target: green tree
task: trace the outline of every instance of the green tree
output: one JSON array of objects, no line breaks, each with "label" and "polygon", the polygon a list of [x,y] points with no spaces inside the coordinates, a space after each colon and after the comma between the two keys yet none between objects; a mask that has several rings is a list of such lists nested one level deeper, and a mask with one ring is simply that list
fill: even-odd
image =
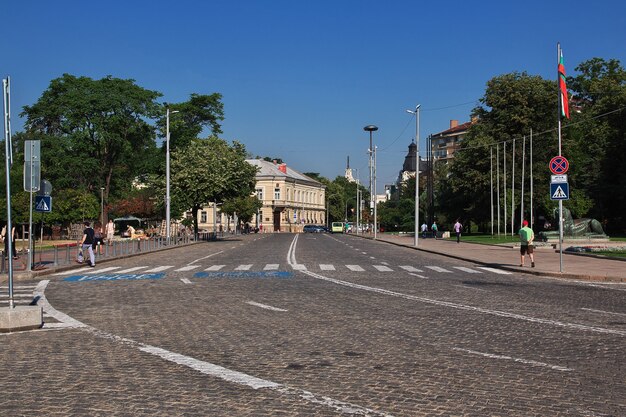
[{"label": "green tree", "polygon": [[257,197],[248,195],[249,196],[240,196],[224,201],[221,210],[224,213],[230,216],[237,215],[237,218],[240,225],[243,224],[248,223],[252,220],[253,216],[257,214],[259,209],[263,206],[262,202]]},{"label": "green tree", "polygon": [[[194,232],[198,233],[197,214],[198,210],[212,202],[222,202],[240,197],[250,196],[253,192],[255,184],[256,168],[245,161],[246,155],[245,146],[236,141],[231,145],[221,139],[213,137],[204,140],[198,139],[192,140],[187,147],[176,149],[171,156],[171,208],[173,216],[177,216],[190,209],[194,220]],[[159,177],[156,182],[158,189],[164,189],[165,178]]]}]

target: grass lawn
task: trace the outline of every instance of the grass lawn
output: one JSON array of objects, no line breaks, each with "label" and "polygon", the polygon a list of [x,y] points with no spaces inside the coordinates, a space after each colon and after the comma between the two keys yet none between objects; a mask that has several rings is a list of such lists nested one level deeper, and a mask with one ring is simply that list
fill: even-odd
[{"label": "grass lawn", "polygon": [[609,257],[613,257],[626,258],[626,251],[599,251],[597,252],[592,252],[592,254],[597,255],[601,255]]},{"label": "grass lawn", "polygon": [[[513,236],[508,235],[506,236],[502,234],[500,236],[494,235],[474,234],[470,234],[466,235],[462,234],[461,241],[474,243],[493,244],[511,243],[515,243],[519,242],[519,238],[517,235]],[[456,236],[451,232],[452,236],[448,240],[456,241]]]}]

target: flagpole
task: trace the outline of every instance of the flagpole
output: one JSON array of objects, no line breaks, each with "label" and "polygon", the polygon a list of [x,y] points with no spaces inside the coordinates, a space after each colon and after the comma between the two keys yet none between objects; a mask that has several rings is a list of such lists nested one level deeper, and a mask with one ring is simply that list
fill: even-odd
[{"label": "flagpole", "polygon": [[[557,119],[558,121],[558,155],[562,157],[561,127],[561,118],[562,94],[561,90],[559,86],[560,79],[560,75],[557,70],[557,77],[558,99]],[[563,240],[563,205],[562,200],[559,200],[559,258],[560,272],[563,273],[563,252],[562,248]],[[560,63],[561,55],[561,50],[560,43],[557,43],[557,67]]]},{"label": "flagpole", "polygon": [[500,166],[499,159],[499,144],[497,144],[496,155],[496,185],[497,191],[496,195],[497,203],[497,224],[498,238],[500,235],[500,175],[499,164]]},{"label": "flagpole", "polygon": [[503,182],[504,200],[503,204],[504,214],[503,220],[504,228],[504,234],[506,237],[507,233],[507,216],[508,218],[507,209],[507,181],[506,158],[506,141],[504,141],[503,146]]},{"label": "flagpole", "polygon": [[521,200],[520,217],[520,226],[524,219],[524,197],[525,175],[525,150],[526,152],[525,134],[523,138],[522,154],[522,158],[521,181],[521,195],[520,202]]},{"label": "flagpole", "polygon": [[533,199],[533,188],[534,184],[533,173],[533,162],[532,133],[532,127],[530,130],[529,146],[530,158],[529,162],[530,166],[530,221],[529,221],[532,229],[534,224]]},{"label": "flagpole", "polygon": [[512,177],[511,184],[512,188],[511,209],[511,236],[514,236],[514,222],[515,212],[514,214],[515,206],[515,200],[514,196],[515,192],[515,143],[517,139],[513,138],[512,149]]}]

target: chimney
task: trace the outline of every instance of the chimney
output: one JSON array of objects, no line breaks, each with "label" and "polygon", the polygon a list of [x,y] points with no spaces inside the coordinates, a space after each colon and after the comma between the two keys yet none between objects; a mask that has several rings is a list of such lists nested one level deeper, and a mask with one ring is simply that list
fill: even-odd
[{"label": "chimney", "polygon": [[278,169],[285,174],[287,174],[287,165],[284,163],[283,163],[278,166]]},{"label": "chimney", "polygon": [[274,165],[277,165],[277,161],[278,160],[274,159],[272,161]]},{"label": "chimney", "polygon": [[454,128],[458,126],[458,120],[450,120],[450,129]]}]

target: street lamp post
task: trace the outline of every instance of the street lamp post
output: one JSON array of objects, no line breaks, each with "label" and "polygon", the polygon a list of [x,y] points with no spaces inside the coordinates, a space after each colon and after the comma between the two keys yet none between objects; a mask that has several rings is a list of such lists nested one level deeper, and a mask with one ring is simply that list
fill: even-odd
[{"label": "street lamp post", "polygon": [[170,133],[169,129],[170,121],[170,114],[178,113],[180,111],[170,111],[169,106],[166,110],[166,241],[169,245],[171,235],[170,224]]},{"label": "street lamp post", "polygon": [[363,128],[364,130],[369,132],[370,144],[368,152],[369,154],[369,159],[370,181],[369,187],[370,195],[370,214],[373,210],[374,220],[374,239],[378,238],[377,237],[377,223],[375,194],[376,190],[375,168],[374,155],[373,139],[372,132],[379,130],[375,125],[368,125]]},{"label": "street lamp post", "polygon": [[104,215],[103,195],[104,187],[101,187],[101,222],[102,228],[105,224]]},{"label": "street lamp post", "polygon": [[419,242],[419,165],[420,161],[419,150],[419,111],[422,104],[418,104],[414,111],[410,110],[406,110],[409,114],[414,114],[416,118],[416,128],[415,132],[416,152],[416,173],[415,196],[415,221],[414,234],[415,232],[414,243],[415,247],[417,247]]}]

